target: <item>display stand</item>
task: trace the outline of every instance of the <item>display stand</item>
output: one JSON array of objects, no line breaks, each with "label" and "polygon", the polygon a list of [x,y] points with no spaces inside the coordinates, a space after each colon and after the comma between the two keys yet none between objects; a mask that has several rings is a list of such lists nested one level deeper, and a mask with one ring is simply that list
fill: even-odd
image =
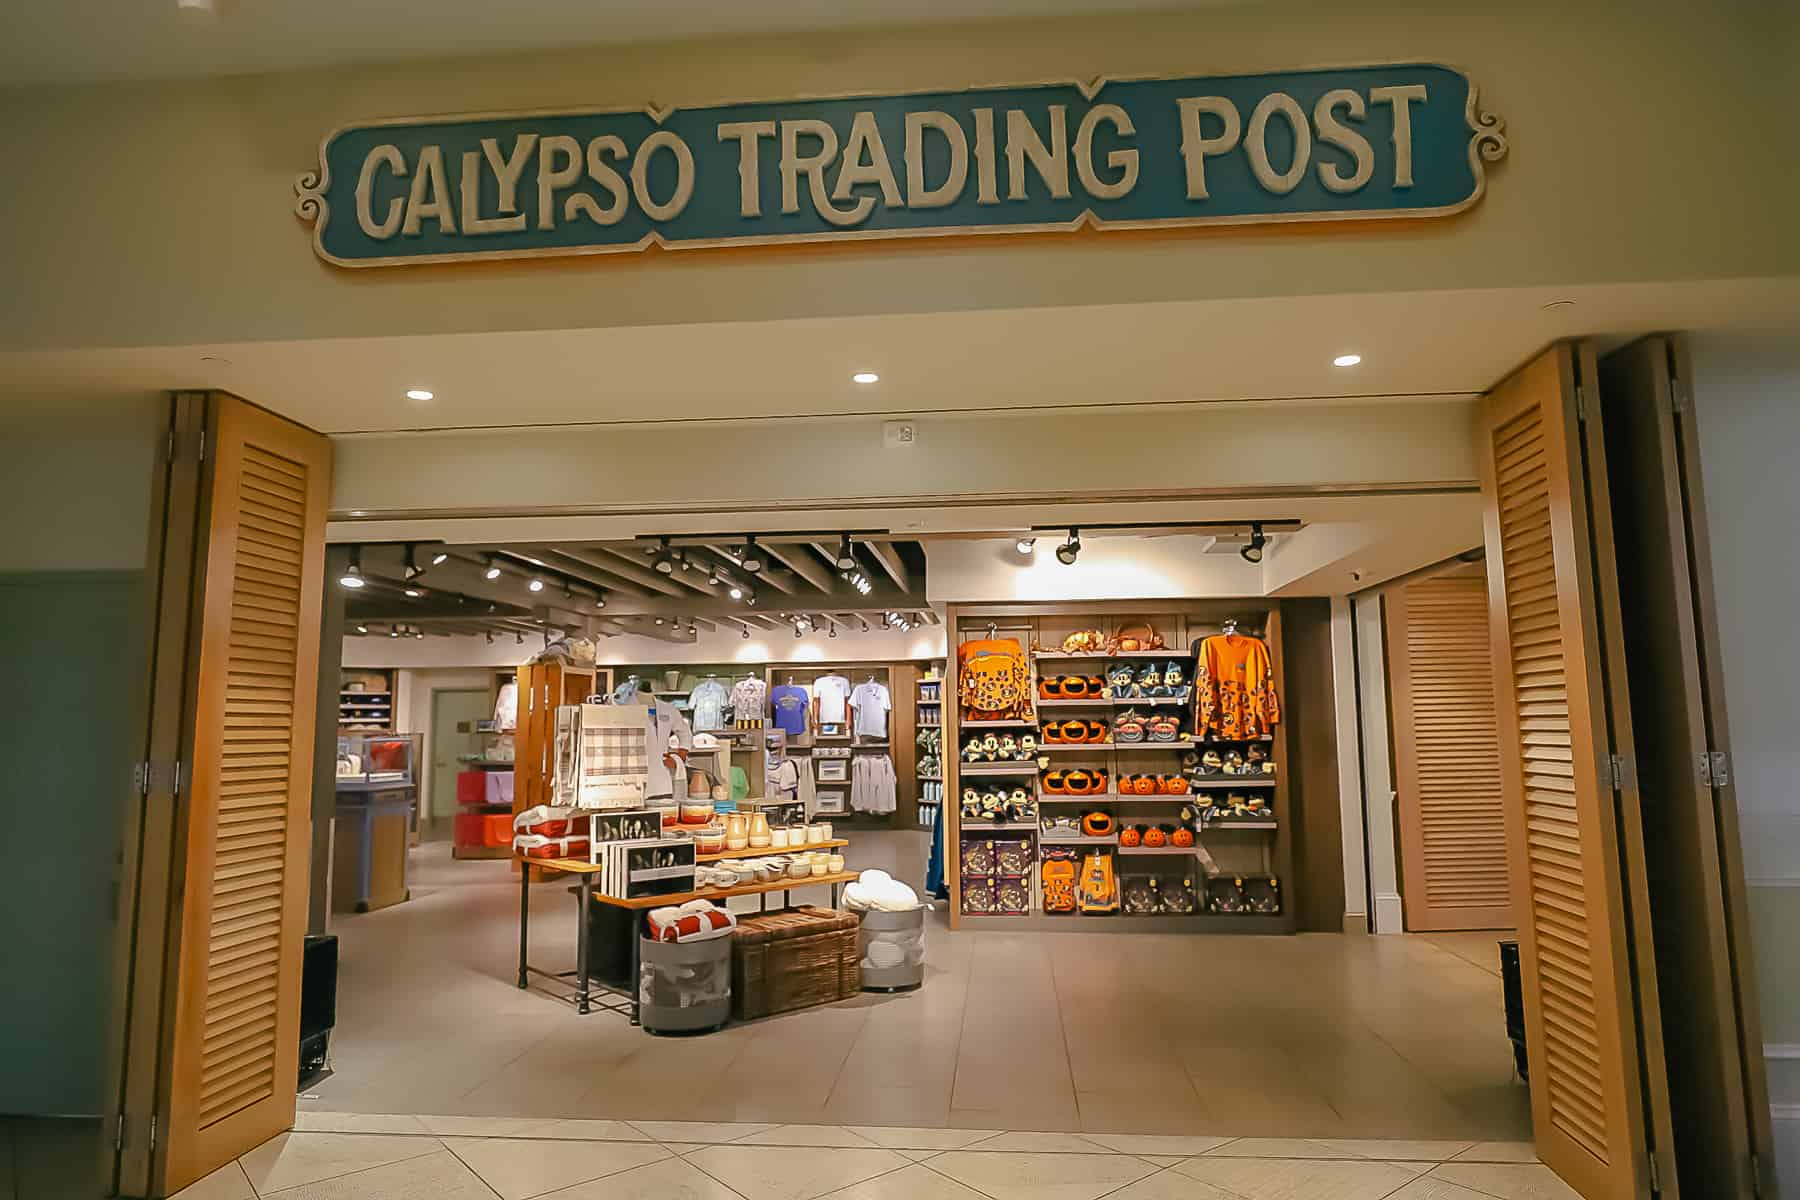
[{"label": "display stand", "polygon": [[417,798],[417,773],[420,738],[418,734],[348,734],[338,737],[339,768],[336,783],[332,867],[332,903],[333,911],[363,913],[401,903],[410,898],[408,875],[409,828]]},{"label": "display stand", "polygon": [[[583,703],[589,696],[611,690],[610,669],[578,666],[554,661],[524,664],[518,668],[518,715],[515,739],[513,815],[517,815],[536,806],[553,804],[552,772],[557,706]],[[541,881],[548,877],[543,871],[531,871],[532,881]]]},{"label": "display stand", "polygon": [[[1183,733],[1195,730],[1193,641],[1221,632],[1228,619],[1269,646],[1278,698],[1285,684],[1278,605],[1267,600],[1117,602],[1061,605],[1006,604],[951,607],[952,648],[969,638],[1012,637],[1031,652],[1030,691],[1033,708],[1027,718],[966,721],[957,700],[955,667],[943,689],[946,873],[951,893],[950,926],[1075,931],[1186,931],[1292,933],[1296,924],[1296,906],[1286,722],[1278,722],[1269,736],[1257,739],[1276,767],[1273,775],[1196,780],[1184,795],[1122,794],[1116,784],[1125,775],[1178,773],[1183,751],[1245,749],[1248,743],[1191,739],[1165,743],[1046,745],[1036,762],[964,763],[960,751],[968,734],[1040,732],[1048,722],[1080,717],[1105,723],[1124,710],[1178,713]],[[1161,863],[1180,864],[1168,874],[1190,881],[1199,893],[1194,913],[1046,914],[1040,872],[1045,847],[1052,845],[1105,846],[1114,852],[1115,877],[1160,875]],[[965,913],[963,850],[967,840],[1029,843],[1029,903],[1011,915]],[[1047,673],[1103,675],[1110,664],[1173,661],[1185,664],[1186,694],[1169,697],[1042,699],[1038,684]],[[1211,822],[1196,831],[1194,847],[1117,845],[1120,824],[1172,825],[1182,807],[1195,805],[1197,791],[1272,795],[1272,819]],[[1031,788],[1039,815],[1031,821],[970,822],[963,818],[958,800],[964,787]],[[1145,652],[1067,654],[1060,648],[1067,634],[1095,628],[1110,636],[1125,624],[1149,622],[1166,642],[1166,648]],[[1231,891],[1238,879],[1279,896],[1279,913],[1205,911],[1212,888]],[[1041,829],[1045,816],[1093,811],[1111,814],[1114,830],[1105,837],[1047,836]],[[1046,770],[1105,770],[1111,783],[1104,794],[1050,795],[1040,784]]]}]

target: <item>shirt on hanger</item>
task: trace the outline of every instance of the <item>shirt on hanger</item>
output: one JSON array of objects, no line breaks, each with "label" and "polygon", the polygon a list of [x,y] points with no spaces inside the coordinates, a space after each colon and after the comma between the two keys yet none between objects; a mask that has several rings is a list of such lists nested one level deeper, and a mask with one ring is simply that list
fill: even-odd
[{"label": "shirt on hanger", "polygon": [[516,729],[518,689],[516,681],[509,681],[501,684],[497,694],[494,716],[498,729],[510,731]]},{"label": "shirt on hanger", "polygon": [[885,685],[871,679],[857,686],[850,696],[850,704],[855,713],[854,732],[857,737],[886,738],[888,731],[888,716],[891,706],[889,691]]},{"label": "shirt on hanger", "polygon": [[729,694],[722,683],[715,679],[708,678],[697,684],[690,694],[689,699],[692,712],[692,726],[696,732],[716,731],[724,728],[724,711],[729,699]]},{"label": "shirt on hanger", "polygon": [[776,687],[768,693],[775,725],[792,737],[803,735],[807,728],[807,718],[811,703],[810,696],[804,688],[791,684]]},{"label": "shirt on hanger", "polygon": [[850,681],[843,676],[834,674],[820,677],[814,680],[812,686],[818,701],[818,719],[821,724],[843,724],[846,720],[846,703],[851,691]]},{"label": "shirt on hanger", "polygon": [[737,681],[731,689],[730,700],[734,721],[760,720],[764,717],[767,686],[761,678],[749,677]]},{"label": "shirt on hanger", "polygon": [[798,798],[801,776],[800,769],[793,758],[784,758],[774,764],[765,763],[765,796],[772,800],[793,800]]}]

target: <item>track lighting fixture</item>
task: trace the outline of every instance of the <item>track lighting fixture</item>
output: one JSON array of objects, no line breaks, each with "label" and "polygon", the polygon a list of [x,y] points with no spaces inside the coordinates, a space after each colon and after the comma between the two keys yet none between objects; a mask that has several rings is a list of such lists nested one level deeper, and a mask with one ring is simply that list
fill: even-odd
[{"label": "track lighting fixture", "polygon": [[485,632],[485,639],[487,644],[493,644],[494,640],[493,632],[490,630]]},{"label": "track lighting fixture", "polygon": [[1072,565],[1077,561],[1081,548],[1078,530],[1071,526],[1067,541],[1058,547],[1055,552],[1058,561],[1066,565]]},{"label": "track lighting fixture", "polygon": [[838,634],[837,624],[834,622],[829,625],[828,634],[828,638],[836,638]]},{"label": "track lighting fixture", "polygon": [[449,555],[444,552],[439,552],[432,557],[431,566],[440,566],[448,560]]},{"label": "track lighting fixture", "polygon": [[422,628],[415,627],[411,635],[416,639],[423,640],[425,635]]},{"label": "track lighting fixture", "polygon": [[1262,562],[1264,557],[1264,550],[1267,540],[1260,523],[1253,523],[1251,535],[1247,544],[1240,549],[1240,555],[1246,561],[1253,564],[1258,564]]},{"label": "track lighting fixture", "polygon": [[758,548],[754,535],[747,534],[744,544],[739,553],[740,564],[744,570],[752,574],[759,573],[765,569],[766,563],[762,551]]},{"label": "track lighting fixture", "polygon": [[405,547],[405,564],[402,577],[409,582],[418,578],[424,573],[424,569],[417,564],[416,556],[417,550],[416,543],[407,543]]},{"label": "track lighting fixture", "polygon": [[803,628],[800,624],[796,623],[794,627],[794,637],[797,639],[801,639],[804,634]]},{"label": "track lighting fixture", "polygon": [[1033,554],[1037,540],[1035,536],[1023,536],[1018,539],[1016,543],[1017,552],[1022,555],[1029,556]]},{"label": "track lighting fixture", "polygon": [[884,612],[881,617],[881,626],[884,630],[891,628],[891,614]]},{"label": "track lighting fixture", "polygon": [[409,598],[416,599],[423,597],[423,591],[417,588],[409,587],[404,589],[404,594]]},{"label": "track lighting fixture", "polygon": [[673,575],[676,565],[676,558],[669,538],[665,537],[661,539],[661,548],[653,563],[653,568],[656,572],[666,575]]},{"label": "track lighting fixture", "polygon": [[729,595],[732,600],[740,600],[744,598],[744,592],[742,588],[734,584],[729,590]]},{"label": "track lighting fixture", "polygon": [[746,590],[744,601],[748,607],[755,607],[758,603],[758,598],[757,593],[753,590]]},{"label": "track lighting fixture", "polygon": [[742,639],[747,640],[751,637],[749,625],[744,625],[742,628]]},{"label": "track lighting fixture", "polygon": [[721,582],[721,577],[718,569],[715,565],[709,572],[707,582],[708,586],[713,587],[718,587]]},{"label": "track lighting fixture", "polygon": [[497,603],[490,601],[487,607],[487,611],[489,614],[493,614],[497,612]]},{"label": "track lighting fixture", "polygon": [[846,533],[841,536],[840,544],[835,562],[837,567],[841,570],[849,571],[856,569],[857,563],[850,535]]},{"label": "track lighting fixture", "polygon": [[865,633],[869,631],[870,627],[865,617],[859,615],[858,619],[860,631]]},{"label": "track lighting fixture", "polygon": [[339,581],[342,587],[353,590],[360,589],[366,585],[360,566],[361,547],[352,547],[349,552],[349,563]]},{"label": "track lighting fixture", "polygon": [[399,629],[395,626],[394,628],[390,628],[388,636],[391,638],[398,638],[400,635]]},{"label": "track lighting fixture", "polygon": [[542,592],[545,585],[543,579],[536,577],[532,577],[527,585],[529,590],[534,593]]},{"label": "track lighting fixture", "polygon": [[665,625],[665,618],[658,616],[654,620],[655,625],[660,626]]},{"label": "track lighting fixture", "polygon": [[524,644],[524,640],[522,632],[515,632],[515,642],[520,645]]},{"label": "track lighting fixture", "polygon": [[487,566],[483,576],[490,581],[497,580],[501,574],[501,569],[495,556],[490,555],[487,559]]},{"label": "track lighting fixture", "polygon": [[596,594],[594,603],[594,607],[598,609],[604,609],[607,604],[605,593],[601,592]]},{"label": "track lighting fixture", "polygon": [[367,626],[363,624],[358,624],[355,628],[358,635],[367,635],[369,631]]}]

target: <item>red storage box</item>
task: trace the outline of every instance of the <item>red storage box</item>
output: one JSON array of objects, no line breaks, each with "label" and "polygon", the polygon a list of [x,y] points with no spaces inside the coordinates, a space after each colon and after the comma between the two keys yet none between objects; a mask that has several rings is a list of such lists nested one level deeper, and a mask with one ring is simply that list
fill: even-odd
[{"label": "red storage box", "polygon": [[485,772],[477,770],[466,770],[458,773],[456,798],[459,806],[472,806],[486,803],[486,786]]},{"label": "red storage box", "polygon": [[485,838],[485,819],[483,815],[475,812],[458,812],[454,818],[454,844],[460,847],[474,847],[483,845]]},{"label": "red storage box", "polygon": [[483,823],[482,844],[492,847],[511,847],[513,832],[512,824],[513,818],[511,813],[503,814],[483,814],[480,818]]}]

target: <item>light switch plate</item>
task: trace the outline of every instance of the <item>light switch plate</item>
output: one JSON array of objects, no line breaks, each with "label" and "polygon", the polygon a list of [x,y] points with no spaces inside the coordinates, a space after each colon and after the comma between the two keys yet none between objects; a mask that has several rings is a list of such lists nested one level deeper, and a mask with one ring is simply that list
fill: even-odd
[{"label": "light switch plate", "polygon": [[910,421],[890,421],[883,424],[883,442],[885,447],[894,448],[910,448],[916,443],[916,426]]}]

